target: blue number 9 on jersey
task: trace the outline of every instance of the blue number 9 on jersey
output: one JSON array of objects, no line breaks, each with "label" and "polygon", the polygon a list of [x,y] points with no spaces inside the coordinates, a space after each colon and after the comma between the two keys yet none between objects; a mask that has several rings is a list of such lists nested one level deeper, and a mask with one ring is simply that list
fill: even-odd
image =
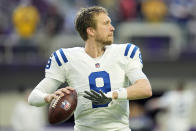
[{"label": "blue number 9 on jersey", "polygon": [[51,58],[49,58],[48,62],[45,68],[46,69],[50,69],[51,63]]},{"label": "blue number 9 on jersey", "polygon": [[[108,73],[105,71],[102,71],[98,72],[92,72],[89,76],[89,81],[90,89],[95,90],[93,91],[99,92],[99,90],[100,90],[105,93],[110,92],[111,90],[111,85],[110,80],[109,73]],[[103,80],[104,85],[101,87],[96,86],[99,84],[96,82],[97,77],[98,78],[104,79]],[[94,108],[101,107],[107,107],[108,105],[109,104],[99,105],[94,105],[93,103],[92,107]]]}]

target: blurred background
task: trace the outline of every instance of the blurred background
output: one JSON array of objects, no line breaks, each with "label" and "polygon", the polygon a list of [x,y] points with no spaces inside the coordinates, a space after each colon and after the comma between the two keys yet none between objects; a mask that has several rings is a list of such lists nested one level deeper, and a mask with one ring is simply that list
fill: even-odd
[{"label": "blurred background", "polygon": [[[133,43],[140,47],[142,54],[144,67],[143,70],[147,75],[152,84],[153,94],[153,98],[142,100],[131,101],[130,126],[133,131],[183,131],[196,130],[196,107],[195,103],[196,83],[195,79],[196,77],[196,0],[0,0],[0,131],[46,131],[59,131],[73,131],[73,118],[62,124],[53,126],[48,124],[47,117],[47,111],[48,107],[38,108],[33,108],[27,104],[27,99],[28,94],[39,82],[44,76],[44,70],[48,59],[52,52],[62,47],[67,48],[77,46],[84,46],[84,43],[74,29],[74,18],[78,10],[82,7],[86,7],[94,5],[102,6],[108,9],[112,22],[116,29],[114,43]],[[174,128],[176,124],[180,129]]]}]

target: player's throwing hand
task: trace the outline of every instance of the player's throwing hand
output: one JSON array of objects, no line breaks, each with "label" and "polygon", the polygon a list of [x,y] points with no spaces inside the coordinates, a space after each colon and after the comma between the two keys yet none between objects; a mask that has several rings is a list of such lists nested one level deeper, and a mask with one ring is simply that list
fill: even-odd
[{"label": "player's throwing hand", "polygon": [[60,96],[62,96],[60,97],[64,96],[64,92],[66,94],[70,94],[70,91],[76,90],[73,88],[68,86],[68,87],[63,88],[59,89],[53,93],[48,95],[45,97],[45,101],[48,103],[52,103],[50,102],[54,99],[57,99],[59,95]]}]

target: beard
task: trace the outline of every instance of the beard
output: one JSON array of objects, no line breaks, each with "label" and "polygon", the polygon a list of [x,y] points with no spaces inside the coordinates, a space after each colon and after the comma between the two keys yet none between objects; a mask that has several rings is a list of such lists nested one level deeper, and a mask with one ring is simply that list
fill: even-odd
[{"label": "beard", "polygon": [[95,40],[98,42],[103,44],[104,45],[111,45],[113,42],[113,36],[112,39],[106,39],[96,38]]}]

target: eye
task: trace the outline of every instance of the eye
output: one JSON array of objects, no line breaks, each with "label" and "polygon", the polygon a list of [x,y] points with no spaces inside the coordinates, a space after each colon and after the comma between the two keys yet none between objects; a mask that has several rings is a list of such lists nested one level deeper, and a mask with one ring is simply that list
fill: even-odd
[{"label": "eye", "polygon": [[110,23],[109,21],[105,21],[104,24],[106,25]]}]

